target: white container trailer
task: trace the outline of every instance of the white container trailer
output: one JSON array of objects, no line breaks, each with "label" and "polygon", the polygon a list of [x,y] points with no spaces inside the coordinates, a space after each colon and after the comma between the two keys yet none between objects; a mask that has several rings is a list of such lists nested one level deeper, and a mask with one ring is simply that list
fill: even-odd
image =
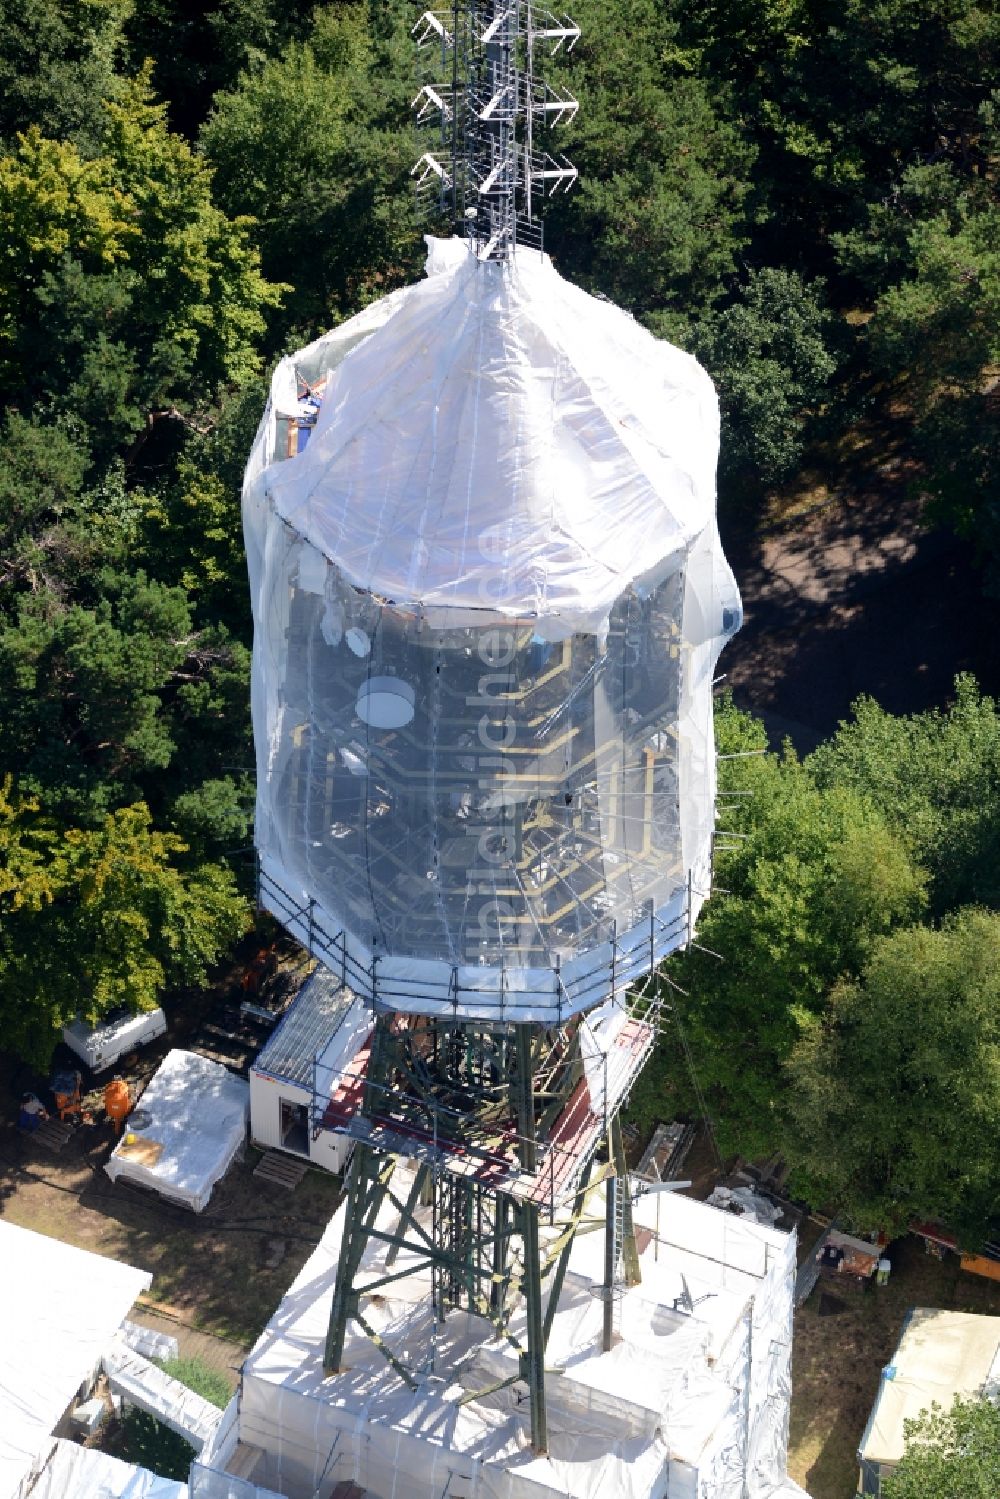
[{"label": "white container trailer", "polygon": [[324,1128],[313,1139],[313,1122],[323,1099],[331,1096],[350,1077],[354,1060],[371,1030],[371,1011],[322,964],[314,971],[250,1069],[251,1109],[251,1139],[256,1145],[301,1156],[333,1172],[342,1172],[349,1158],[353,1142]]},{"label": "white container trailer", "polygon": [[140,1013],[115,1013],[92,1025],[79,1018],[61,1029],[64,1043],[95,1073],[109,1069],[124,1055],[164,1035],[167,1029],[164,1011],[160,1007]]}]

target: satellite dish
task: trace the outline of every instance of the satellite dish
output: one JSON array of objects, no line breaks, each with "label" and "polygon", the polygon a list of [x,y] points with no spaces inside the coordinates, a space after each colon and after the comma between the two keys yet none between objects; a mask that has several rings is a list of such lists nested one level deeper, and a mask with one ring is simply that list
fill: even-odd
[{"label": "satellite dish", "polygon": [[357,715],[364,722],[374,728],[386,730],[400,728],[411,722],[414,716],[414,692],[412,687],[400,678],[389,676],[376,676],[368,679],[360,688],[356,704]]},{"label": "satellite dish", "polygon": [[367,634],[358,627],[353,627],[346,632],[345,639],[351,651],[358,657],[362,658],[369,655],[371,648],[371,642]]}]

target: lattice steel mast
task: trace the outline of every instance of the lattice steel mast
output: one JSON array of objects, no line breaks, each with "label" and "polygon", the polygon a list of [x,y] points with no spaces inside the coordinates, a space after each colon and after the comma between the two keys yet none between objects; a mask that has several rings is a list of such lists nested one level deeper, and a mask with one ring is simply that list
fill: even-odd
[{"label": "lattice steel mast", "polygon": [[542,231],[537,211],[538,197],[567,189],[576,181],[577,170],[562,156],[547,149],[548,129],[574,117],[578,101],[540,79],[535,72],[537,53],[571,50],[581,33],[575,23],[533,5],[530,0],[456,0],[450,10],[425,11],[413,31],[429,76],[414,102],[418,121],[439,133],[434,148],[424,153],[414,169],[420,191],[437,197],[443,211],[450,211],[483,260],[505,259],[519,243],[541,249]]},{"label": "lattice steel mast", "polygon": [[[610,1077],[606,1056],[600,1105],[584,1076],[581,1015],[559,1026],[454,1021],[380,1011],[368,1046],[332,1094],[318,1087],[314,1127],[342,1130],[356,1140],[348,1184],[348,1206],[324,1361],[331,1374],[341,1368],[348,1325],[352,1321],[370,1337],[396,1373],[412,1387],[446,1372],[434,1368],[434,1349],[418,1369],[378,1335],[365,1316],[363,1302],[417,1267],[431,1272],[433,1320],[441,1324],[453,1309],[476,1314],[518,1353],[518,1373],[486,1390],[469,1389],[468,1400],[522,1381],[528,1390],[533,1448],[547,1450],[544,1356],[575,1234],[581,1223],[588,1191],[606,1181],[604,1347],[612,1347],[616,1296],[640,1277],[618,1111],[651,1049],[657,1029],[658,999],[642,999],[616,1041]],[[522,0],[457,0],[449,11],[425,11],[413,31],[429,76],[414,101],[419,122],[437,130],[437,140],[413,168],[420,192],[436,198],[484,262],[508,259],[519,245],[542,248],[537,198],[572,186],[577,171],[565,158],[547,150],[548,127],[573,117],[577,101],[539,79],[534,68],[539,49],[570,50],[580,35],[578,26]],[[384,1273],[359,1280],[365,1249],[372,1243],[385,1245]],[[404,1199],[392,1189],[398,1160],[409,1159],[417,1169]],[[523,1300],[524,1332],[515,1336],[510,1317]],[[396,1220],[391,1230],[379,1216],[388,1203]],[[595,1153],[606,1144],[608,1161],[595,1169]],[[404,1249],[410,1269],[395,1268]]]}]

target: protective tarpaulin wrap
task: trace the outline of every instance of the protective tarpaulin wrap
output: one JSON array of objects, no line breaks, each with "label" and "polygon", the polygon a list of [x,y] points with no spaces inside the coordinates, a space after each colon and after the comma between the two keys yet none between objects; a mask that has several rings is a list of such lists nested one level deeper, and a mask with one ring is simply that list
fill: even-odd
[{"label": "protective tarpaulin wrap", "polygon": [[427,279],[385,299],[280,364],[245,475],[244,514],[255,624],[253,704],[258,763],[257,839],[262,901],[360,994],[393,1009],[551,1023],[598,1002],[684,942],[709,888],[715,788],[711,685],[719,650],[741,620],[739,595],[719,543],[714,510],[719,407],[709,378],[691,357],[653,337],[628,315],[564,282],[543,255],[521,251],[508,263],[481,263],[460,240],[430,242]]},{"label": "protective tarpaulin wrap", "polygon": [[150,1286],[150,1274],[0,1220],[0,1499],[11,1499],[48,1449],[51,1433],[80,1388],[97,1375],[103,1348],[111,1341],[138,1295]]},{"label": "protective tarpaulin wrap", "polygon": [[141,1466],[108,1455],[96,1449],[81,1447],[70,1441],[55,1439],[50,1457],[30,1492],[30,1499],[187,1499],[189,1486],[185,1483],[162,1477]]},{"label": "protective tarpaulin wrap", "polygon": [[249,1113],[249,1084],[222,1066],[196,1053],[175,1049],[169,1052],[141,1097],[141,1107],[148,1120],[133,1140],[128,1137],[134,1133],[126,1122],[125,1133],[104,1168],[114,1181],[121,1177],[154,1189],[163,1196],[199,1212],[208,1204],[213,1188],[244,1144]]},{"label": "protective tarpaulin wrap", "polygon": [[191,1499],[284,1499],[272,1490],[262,1488],[250,1481],[219,1470],[207,1467],[202,1462],[194,1462],[191,1467],[188,1490]]},{"label": "protective tarpaulin wrap", "polygon": [[[363,1303],[365,1318],[387,1346],[424,1374],[417,1390],[411,1391],[355,1323],[349,1325],[341,1374],[324,1378],[322,1356],[345,1213],[339,1211],[244,1365],[239,1439],[264,1451],[255,1477],[293,1499],[309,1499],[342,1483],[355,1483],[376,1499],[438,1499],[446,1492],[477,1499],[605,1499],[789,1499],[798,1492],[785,1475],[795,1238],[685,1199],[644,1197],[634,1207],[642,1228],[641,1285],[623,1292],[615,1317],[620,1339],[609,1353],[602,1352],[603,1231],[578,1233],[546,1353],[548,1415],[549,1453],[532,1454],[524,1385],[481,1393],[517,1371],[517,1352],[482,1319],[455,1312],[440,1326],[431,1314],[426,1262],[401,1250],[393,1270],[411,1272]],[[370,1240],[356,1285],[385,1273],[386,1246]],[[597,1188],[586,1210],[596,1227],[603,1221],[603,1192]],[[386,1205],[375,1222],[391,1234],[397,1215]],[[515,1313],[509,1331],[523,1344],[524,1316]]]}]

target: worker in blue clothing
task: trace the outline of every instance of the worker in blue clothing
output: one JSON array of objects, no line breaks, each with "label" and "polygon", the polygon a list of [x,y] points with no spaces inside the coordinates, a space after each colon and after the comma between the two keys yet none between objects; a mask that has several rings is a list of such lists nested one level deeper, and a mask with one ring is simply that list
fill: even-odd
[{"label": "worker in blue clothing", "polygon": [[34,1093],[28,1092],[23,1094],[19,1110],[18,1127],[27,1132],[34,1132],[49,1117],[48,1112]]}]

